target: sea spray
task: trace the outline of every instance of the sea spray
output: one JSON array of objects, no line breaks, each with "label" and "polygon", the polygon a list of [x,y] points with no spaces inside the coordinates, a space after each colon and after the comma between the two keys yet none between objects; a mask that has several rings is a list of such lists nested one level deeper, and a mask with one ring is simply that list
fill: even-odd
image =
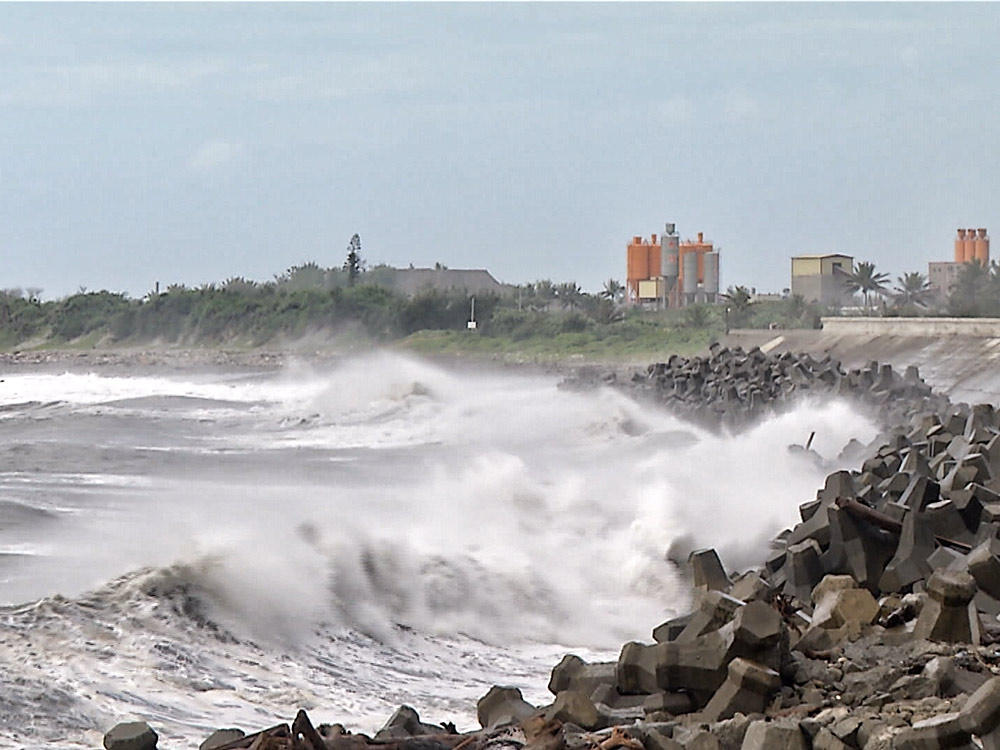
[{"label": "sea spray", "polygon": [[[1,429],[8,447],[0,488],[25,507],[56,508],[56,513],[0,533],[2,544],[32,548],[11,564],[24,575],[0,589],[6,601],[61,593],[70,599],[9,615],[0,649],[11,680],[42,685],[45,665],[72,657],[76,666],[55,679],[69,702],[65,715],[82,712],[106,727],[112,714],[150,711],[136,701],[152,694],[166,734],[194,738],[213,722],[262,726],[303,706],[321,709],[321,720],[343,720],[365,730],[394,703],[410,701],[431,719],[457,718],[494,681],[514,682],[541,700],[547,671],[565,648],[607,659],[625,639],[648,640],[651,627],[688,606],[682,574],[664,553],[682,535],[695,546],[716,546],[731,570],[759,561],[768,538],[795,519],[797,505],[812,498],[849,438],[871,440],[876,427],[842,402],[807,403],[736,436],[710,434],[610,388],[581,393],[558,390],[555,377],[445,369],[394,354],[342,361],[324,372],[303,363],[280,373],[183,376],[9,375]],[[107,585],[116,576],[163,576],[172,586]],[[824,464],[786,448],[813,433]],[[24,719],[31,706],[26,697],[12,715]],[[89,695],[94,711],[72,701]],[[22,694],[8,681],[0,693]]]}]

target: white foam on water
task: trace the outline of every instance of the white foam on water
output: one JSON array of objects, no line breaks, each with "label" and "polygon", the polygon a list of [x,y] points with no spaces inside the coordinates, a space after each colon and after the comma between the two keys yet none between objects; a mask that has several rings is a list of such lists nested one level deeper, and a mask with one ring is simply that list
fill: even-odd
[{"label": "white foam on water", "polygon": [[[653,405],[640,404],[611,389],[579,393],[559,390],[553,377],[447,371],[410,358],[378,353],[320,372],[303,365],[251,384],[183,383],[165,378],[119,379],[112,385],[95,376],[54,376],[62,396],[40,386],[22,387],[16,400],[124,398],[127,393],[155,396],[174,391],[266,403],[266,408],[220,424],[214,438],[224,463],[227,450],[252,451],[273,475],[162,479],[130,501],[116,498],[53,535],[49,542],[66,550],[67,572],[46,591],[76,597],[88,586],[141,567],[184,570],[182,592],[195,604],[149,618],[126,613],[154,605],[133,587],[97,594],[117,639],[130,646],[102,667],[100,639],[89,641],[72,670],[59,672],[69,694],[96,691],[89,669],[103,673],[99,718],[131,708],[138,717],[153,714],[176,735],[192,739],[213,723],[290,718],[299,704],[321,706],[326,694],[338,713],[319,717],[328,721],[389,715],[385,705],[404,696],[390,684],[413,690],[430,710],[471,708],[475,697],[511,670],[541,690],[560,650],[569,647],[611,658],[623,640],[648,640],[650,628],[689,605],[685,584],[665,553],[676,539],[689,536],[693,546],[715,546],[731,571],[761,562],[770,537],[797,519],[797,505],[813,498],[840,449],[853,437],[867,443],[877,432],[873,424],[842,402],[806,403],[738,435],[717,435],[685,424]],[[135,660],[147,649],[183,649],[190,665],[181,684],[168,674],[137,680]],[[25,613],[8,618],[13,633],[44,655],[75,647],[60,635],[59,613],[48,615],[43,642],[25,624]],[[336,481],[312,479],[307,469],[318,454],[339,462],[346,447],[364,447],[359,470]],[[813,448],[830,460],[825,466],[787,448],[816,432]],[[224,648],[198,618],[214,622],[242,640]],[[0,636],[0,663],[16,665],[14,635]],[[213,680],[213,674],[232,675],[193,696],[190,680]],[[467,661],[477,652],[486,660],[467,667],[448,663],[450,652]],[[380,660],[403,664],[415,674],[408,679]]]}]

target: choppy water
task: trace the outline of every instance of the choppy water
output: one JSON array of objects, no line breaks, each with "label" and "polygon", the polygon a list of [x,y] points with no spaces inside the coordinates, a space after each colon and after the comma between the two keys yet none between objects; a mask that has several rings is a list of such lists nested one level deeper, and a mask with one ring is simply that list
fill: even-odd
[{"label": "choppy water", "polygon": [[688,534],[698,546],[717,546],[732,569],[760,560],[768,538],[790,522],[836,463],[820,466],[785,449],[816,431],[814,449],[833,458],[850,438],[872,439],[876,428],[842,403],[809,404],[736,437],[714,437],[610,389],[580,394],[558,390],[555,377],[449,371],[399,356],[378,354],[319,370],[303,364],[275,373],[135,374],[0,372],[0,603],[0,746],[99,747],[101,734],[119,720],[146,719],[161,733],[161,747],[193,747],[218,726],[240,726],[249,731],[289,719],[303,706],[316,721],[339,721],[359,730],[375,730],[400,702],[415,706],[425,721],[450,721],[472,729],[475,700],[494,683],[518,685],[529,700],[544,701],[549,670],[568,649],[588,658],[613,658],[624,640],[648,639],[650,628],[688,605],[683,582],[663,554],[673,540]]}]

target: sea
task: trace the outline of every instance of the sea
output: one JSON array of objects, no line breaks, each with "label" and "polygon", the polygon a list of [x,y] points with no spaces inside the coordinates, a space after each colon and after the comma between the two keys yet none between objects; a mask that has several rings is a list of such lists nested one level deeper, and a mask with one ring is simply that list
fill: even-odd
[{"label": "sea", "polygon": [[[840,452],[850,440],[872,441],[878,426],[846,403],[806,401],[737,435],[706,431],[613,387],[561,389],[559,374],[440,365],[386,351],[322,360],[288,358],[281,367],[220,366],[195,368],[61,363],[44,367],[0,366],[0,747],[98,748],[104,732],[120,721],[145,720],[159,733],[161,747],[196,747],[214,728],[235,727],[252,732],[308,712],[314,723],[341,723],[350,730],[372,733],[402,704],[412,706],[426,723],[454,722],[461,731],[477,728],[475,702],[494,684],[517,686],[531,703],[545,704],[550,670],[566,652],[591,660],[613,660],[627,640],[651,641],[650,629],[691,605],[682,559],[687,550],[715,546],[729,571],[744,570],[761,562],[774,535],[798,520],[798,506],[814,497],[826,474],[851,463]],[[812,436],[812,453],[790,448]]]}]

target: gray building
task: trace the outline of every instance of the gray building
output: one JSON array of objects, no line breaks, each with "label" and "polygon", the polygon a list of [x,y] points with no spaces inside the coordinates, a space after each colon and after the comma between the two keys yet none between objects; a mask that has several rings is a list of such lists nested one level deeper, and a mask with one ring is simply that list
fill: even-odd
[{"label": "gray building", "polygon": [[941,304],[946,303],[952,289],[965,263],[956,262],[928,262],[928,279],[932,296],[936,302]]},{"label": "gray building", "polygon": [[793,295],[800,295],[808,302],[815,302],[830,307],[840,307],[850,303],[852,294],[845,283],[853,270],[853,257],[835,253],[793,256],[791,260],[791,291]]},{"label": "gray building", "polygon": [[410,297],[426,291],[456,291],[471,294],[495,293],[500,294],[504,288],[486,269],[413,268],[401,269],[382,266],[368,271],[369,280],[385,286]]}]

